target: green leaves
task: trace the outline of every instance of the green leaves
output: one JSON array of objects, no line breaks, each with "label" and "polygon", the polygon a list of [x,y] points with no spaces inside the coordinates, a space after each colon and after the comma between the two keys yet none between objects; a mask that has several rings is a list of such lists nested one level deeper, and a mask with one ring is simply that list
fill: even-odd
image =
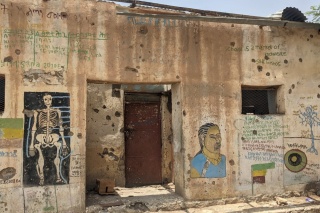
[{"label": "green leaves", "polygon": [[312,15],[313,16],[312,21],[312,22],[316,23],[320,23],[320,4],[317,6],[312,6],[310,7],[311,11],[308,11],[304,14],[308,15]]}]

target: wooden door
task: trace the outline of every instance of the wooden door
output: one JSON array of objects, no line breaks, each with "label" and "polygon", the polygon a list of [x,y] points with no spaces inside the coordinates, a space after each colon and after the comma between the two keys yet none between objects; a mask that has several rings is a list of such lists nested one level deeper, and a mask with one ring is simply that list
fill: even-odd
[{"label": "wooden door", "polygon": [[134,101],[126,101],[125,108],[125,144],[126,186],[129,187],[157,184],[161,184],[162,180],[161,175],[161,146],[162,148],[161,133],[160,100],[156,102]]}]

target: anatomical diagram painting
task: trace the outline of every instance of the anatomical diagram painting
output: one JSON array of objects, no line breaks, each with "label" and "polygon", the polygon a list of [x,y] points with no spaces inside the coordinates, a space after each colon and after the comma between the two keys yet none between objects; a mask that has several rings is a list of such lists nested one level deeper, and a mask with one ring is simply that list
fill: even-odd
[{"label": "anatomical diagram painting", "polygon": [[69,181],[70,154],[71,154],[70,145],[70,99],[69,93],[49,92],[24,92],[24,140],[23,147],[24,169],[24,185],[48,185],[67,184]]}]

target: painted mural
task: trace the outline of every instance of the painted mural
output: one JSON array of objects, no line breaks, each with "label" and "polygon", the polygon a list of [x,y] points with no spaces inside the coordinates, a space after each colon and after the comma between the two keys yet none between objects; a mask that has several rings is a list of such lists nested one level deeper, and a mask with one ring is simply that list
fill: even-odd
[{"label": "painted mural", "polygon": [[266,182],[265,179],[266,174],[268,169],[274,169],[275,167],[275,163],[273,162],[269,163],[259,164],[255,164],[251,165],[252,178],[252,182],[255,183],[260,183],[262,184]]},{"label": "painted mural", "polygon": [[315,147],[315,142],[314,144],[315,138],[313,130],[314,126],[320,126],[320,120],[318,117],[318,115],[313,106],[309,106],[307,107],[306,107],[304,112],[302,112],[300,111],[299,117],[301,120],[301,124],[308,126],[310,129],[311,147],[306,151],[318,155],[318,151]]},{"label": "painted mural", "polygon": [[[0,140],[3,139],[11,140],[12,139],[19,139],[23,137],[23,119],[21,118],[0,118]],[[4,145],[2,144],[1,144],[2,146]]]},{"label": "painted mural", "polygon": [[306,154],[302,151],[297,149],[294,149],[287,151],[284,157],[284,162],[286,167],[289,171],[297,173],[301,171],[306,167],[307,163],[307,158]]},{"label": "painted mural", "polygon": [[220,153],[221,145],[221,135],[220,130],[218,125],[211,123],[206,123],[199,128],[198,134],[200,146],[201,150],[195,155],[191,162],[191,178],[222,178],[226,176],[226,156]]},{"label": "painted mural", "polygon": [[285,167],[284,174],[284,185],[288,186],[296,184],[303,184],[318,181],[318,175],[320,170],[320,166],[318,156],[318,148],[319,134],[320,119],[318,115],[318,106],[316,102],[312,101],[313,97],[309,96],[303,96],[299,99],[303,101],[299,105],[298,110],[293,111],[293,115],[297,116],[294,122],[301,125],[299,128],[300,131],[291,131],[289,136],[285,138],[285,148],[284,163]]},{"label": "painted mural", "polygon": [[[4,188],[17,187],[21,186],[22,176],[21,178],[22,164],[21,155],[22,150],[21,147],[23,135],[23,118],[0,118],[0,188]],[[1,213],[1,206],[0,211]]]},{"label": "painted mural", "polygon": [[24,185],[47,185],[66,184],[69,182],[70,146],[70,97],[68,93],[44,92],[26,92],[24,96],[25,119],[24,126],[24,154]]},{"label": "painted mural", "polygon": [[253,194],[267,193],[277,190],[277,187],[283,183],[283,174],[284,152],[283,135],[287,135],[287,126],[283,125],[282,116],[266,115],[245,115],[243,118],[235,120],[234,125],[238,132],[238,144],[240,161],[239,168],[239,182],[238,189],[250,191]]}]

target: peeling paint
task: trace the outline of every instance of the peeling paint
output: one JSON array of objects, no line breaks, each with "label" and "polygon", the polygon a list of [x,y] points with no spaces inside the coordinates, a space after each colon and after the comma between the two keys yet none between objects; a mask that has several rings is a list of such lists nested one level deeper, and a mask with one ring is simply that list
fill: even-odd
[{"label": "peeling paint", "polygon": [[82,139],[82,134],[80,133],[78,133],[77,136],[79,139]]},{"label": "peeling paint", "polygon": [[126,68],[125,66],[125,71],[129,71],[138,73],[139,71],[135,68],[134,68],[127,66]]},{"label": "peeling paint", "polygon": [[121,113],[117,111],[116,110],[115,115],[116,117],[120,117],[121,115]]},{"label": "peeling paint", "polygon": [[23,76],[25,86],[26,85],[34,85],[39,83],[43,83],[47,85],[63,85],[64,83],[64,79],[63,74],[64,76],[64,70],[59,70],[47,71],[40,69],[34,69],[30,68],[28,71],[24,71]]}]

